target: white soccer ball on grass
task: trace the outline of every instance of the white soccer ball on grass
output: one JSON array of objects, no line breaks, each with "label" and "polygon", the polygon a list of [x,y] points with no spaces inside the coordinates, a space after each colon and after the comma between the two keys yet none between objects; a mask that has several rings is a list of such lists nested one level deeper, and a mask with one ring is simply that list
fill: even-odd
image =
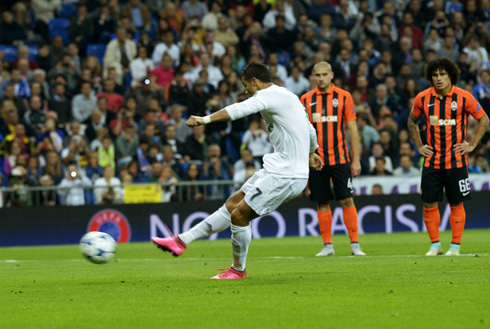
[{"label": "white soccer ball on grass", "polygon": [[112,236],[106,233],[97,231],[93,231],[88,233],[87,233],[81,238],[80,243],[80,248],[84,256],[93,263],[100,264],[106,263],[111,260],[114,256],[116,251],[117,246],[116,242]]}]

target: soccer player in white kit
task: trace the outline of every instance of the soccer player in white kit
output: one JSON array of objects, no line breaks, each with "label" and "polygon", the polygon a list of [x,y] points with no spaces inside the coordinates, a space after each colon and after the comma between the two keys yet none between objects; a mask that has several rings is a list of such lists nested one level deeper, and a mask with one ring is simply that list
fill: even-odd
[{"label": "soccer player in white kit", "polygon": [[282,204],[296,197],[306,188],[309,172],[309,166],[316,170],[322,169],[322,161],[315,151],[318,146],[315,131],[310,123],[304,108],[297,96],[286,89],[273,84],[271,74],[265,65],[258,63],[251,63],[242,71],[241,79],[250,98],[240,103],[231,105],[206,117],[191,116],[186,122],[188,126],[202,125],[217,121],[232,121],[260,111],[265,123],[275,152],[263,156],[264,168],[257,172],[215,212],[188,231],[171,238],[152,238],[152,242],[162,250],[171,252],[175,256],[179,256],[190,243],[225,229],[231,224],[233,255],[233,266],[211,279],[241,279],[246,277],[245,265],[249,245],[251,241],[251,228],[250,221],[255,218],[272,212]]}]

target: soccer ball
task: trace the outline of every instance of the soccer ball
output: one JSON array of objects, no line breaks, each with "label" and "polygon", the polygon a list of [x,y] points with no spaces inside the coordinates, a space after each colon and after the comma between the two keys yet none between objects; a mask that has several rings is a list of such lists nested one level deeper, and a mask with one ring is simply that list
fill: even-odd
[{"label": "soccer ball", "polygon": [[101,264],[105,263],[109,261],[114,257],[116,250],[117,245],[114,239],[108,234],[103,232],[95,231],[87,233],[81,238],[80,243],[80,248],[82,253],[86,258],[92,262],[97,264]]}]

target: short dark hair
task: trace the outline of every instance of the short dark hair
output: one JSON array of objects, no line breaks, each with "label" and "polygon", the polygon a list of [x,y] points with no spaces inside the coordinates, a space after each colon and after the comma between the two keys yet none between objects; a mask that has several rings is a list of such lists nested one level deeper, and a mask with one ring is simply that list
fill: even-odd
[{"label": "short dark hair", "polygon": [[438,70],[442,70],[446,71],[450,78],[452,85],[456,85],[459,79],[460,75],[460,71],[457,65],[453,61],[446,57],[442,57],[431,61],[425,66],[424,75],[428,82],[433,86],[432,78],[433,74]]},{"label": "short dark hair", "polygon": [[246,81],[249,82],[254,78],[255,78],[265,83],[270,82],[272,82],[272,77],[270,72],[266,65],[262,64],[264,63],[253,62],[249,64],[243,69],[243,70],[241,74],[241,78]]}]

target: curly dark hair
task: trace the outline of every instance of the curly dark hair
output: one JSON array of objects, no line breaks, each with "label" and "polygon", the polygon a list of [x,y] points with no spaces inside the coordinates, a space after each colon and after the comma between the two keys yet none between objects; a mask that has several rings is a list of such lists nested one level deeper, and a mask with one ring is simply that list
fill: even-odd
[{"label": "curly dark hair", "polygon": [[452,85],[456,85],[459,79],[460,75],[460,71],[457,65],[453,61],[445,57],[441,57],[443,58],[438,58],[427,63],[424,70],[424,76],[431,85],[433,85],[432,76],[437,71],[442,70],[446,71],[450,78]]},{"label": "curly dark hair", "polygon": [[257,62],[253,62],[249,64],[242,70],[241,76],[245,81],[249,82],[254,78],[255,78],[265,83],[270,82],[272,82],[272,77],[270,72],[266,65]]}]

